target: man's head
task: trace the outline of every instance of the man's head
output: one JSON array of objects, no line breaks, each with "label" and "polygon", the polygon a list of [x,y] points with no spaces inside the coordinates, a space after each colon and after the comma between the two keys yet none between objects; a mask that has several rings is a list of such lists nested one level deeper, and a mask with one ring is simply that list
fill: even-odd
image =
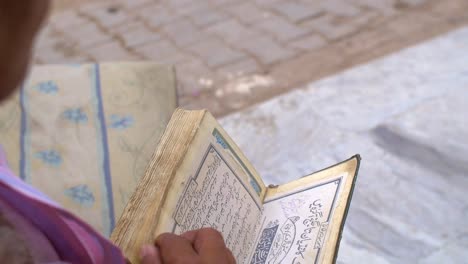
[{"label": "man's head", "polygon": [[0,100],[4,99],[14,91],[21,83],[26,74],[33,46],[34,38],[47,14],[50,2],[47,0],[1,0],[0,3]]}]

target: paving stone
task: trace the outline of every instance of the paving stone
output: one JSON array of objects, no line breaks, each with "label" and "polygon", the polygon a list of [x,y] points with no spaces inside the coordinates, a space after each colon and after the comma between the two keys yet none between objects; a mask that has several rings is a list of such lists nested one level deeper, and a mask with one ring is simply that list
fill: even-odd
[{"label": "paving stone", "polygon": [[209,38],[194,44],[187,48],[192,52],[201,57],[206,64],[211,67],[217,67],[241,59],[246,56],[242,52],[236,51],[230,48],[220,40],[213,38]]},{"label": "paving stone", "polygon": [[327,39],[334,40],[345,36],[357,31],[359,27],[353,24],[349,23],[337,24],[333,22],[334,17],[330,15],[325,15],[312,20],[311,20],[303,25],[307,28],[311,28],[324,35]]},{"label": "paving stone", "polygon": [[50,22],[53,26],[53,27],[63,31],[70,28],[74,28],[81,25],[89,23],[89,20],[80,16],[77,12],[73,11],[66,11],[55,15],[50,18]]},{"label": "paving stone", "polygon": [[109,28],[119,25],[131,20],[129,13],[125,12],[121,6],[113,3],[109,3],[95,2],[96,3],[86,4],[80,8],[80,13],[85,16],[89,16],[100,25]]},{"label": "paving stone", "polygon": [[132,9],[141,8],[142,6],[146,6],[145,7],[150,4],[154,4],[154,1],[152,0],[118,0],[118,3],[124,6],[128,9]]},{"label": "paving stone", "polygon": [[415,6],[420,5],[428,1],[424,0],[400,0],[401,2],[409,5],[414,7]]},{"label": "paving stone", "polygon": [[[390,21],[386,25],[386,30],[393,32],[398,32],[396,33],[402,36],[409,34],[412,34],[416,31],[427,31],[428,29],[426,25],[429,24],[437,24],[444,23],[436,16],[423,13],[418,13],[410,17],[404,17],[401,19]],[[407,25],[413,25],[410,27]]]},{"label": "paving stone", "polygon": [[137,17],[141,18],[142,20],[146,22],[151,26],[155,28],[159,28],[164,25],[177,20],[179,17],[172,13],[171,10],[163,6],[151,6],[147,8],[142,8],[136,11],[135,12]]},{"label": "paving stone", "polygon": [[193,1],[191,0],[171,0],[166,2],[167,5],[173,8],[183,8],[185,6],[192,4]]},{"label": "paving stone", "polygon": [[341,241],[338,255],[337,264],[344,264],[359,263],[357,260],[365,259],[367,263],[380,264],[390,264],[395,260],[390,258],[387,256],[383,256],[376,251],[373,246],[368,243],[363,243],[363,241],[359,239],[358,235],[349,230],[348,226],[345,224]]},{"label": "paving stone", "polygon": [[211,3],[216,6],[221,6],[228,5],[232,3],[238,2],[238,0],[211,0]]},{"label": "paving stone", "polygon": [[363,14],[362,14],[357,17],[352,19],[349,23],[350,24],[353,26],[360,28],[366,27],[367,26],[372,25],[373,21],[379,17],[381,16],[377,13],[375,12],[368,12]]},{"label": "paving stone", "polygon": [[70,57],[75,56],[81,54],[85,54],[80,48],[76,46],[76,43],[69,41],[66,40],[62,38],[60,39],[55,39],[57,40],[53,42],[53,45],[45,47],[45,50],[50,49],[52,49],[65,55],[66,56]]},{"label": "paving stone", "polygon": [[396,1],[394,0],[353,0],[352,2],[358,5],[371,8],[380,13],[380,14],[384,14],[386,16],[390,16],[395,15],[397,11],[395,8]]},{"label": "paving stone", "polygon": [[122,32],[118,35],[124,42],[127,47],[133,47],[147,43],[155,41],[161,40],[161,35],[146,28],[144,24],[138,23],[139,24],[134,24],[126,28],[126,30],[122,30]]},{"label": "paving stone", "polygon": [[233,78],[250,74],[257,73],[260,71],[260,67],[256,61],[250,58],[246,58],[237,62],[231,63],[222,67],[218,68],[218,72],[229,79]]},{"label": "paving stone", "polygon": [[125,33],[138,27],[143,27],[145,28],[146,26],[142,21],[138,20],[133,20],[123,24],[113,27],[108,30],[108,32],[116,36],[117,37],[121,34]]},{"label": "paving stone", "polygon": [[222,22],[214,25],[205,29],[206,32],[218,35],[226,41],[234,45],[237,45],[237,43],[246,39],[249,39],[259,34],[259,32],[253,30],[241,24],[235,20],[227,20],[229,21]]},{"label": "paving stone", "polygon": [[273,0],[254,0],[255,4],[262,7],[267,8],[268,8],[275,5],[277,1]]},{"label": "paving stone", "polygon": [[118,43],[116,42],[110,42],[105,44],[104,44],[87,49],[87,53],[96,61],[125,61],[138,60],[138,57],[127,50]]},{"label": "paving stone", "polygon": [[[407,139],[415,144],[423,142],[431,142],[430,146],[424,149],[414,147],[410,150],[398,143],[400,150],[388,146],[387,149],[394,151],[409,160],[411,159],[425,167],[438,172],[449,177],[452,182],[457,182],[462,185],[464,180],[456,178],[468,172],[468,159],[465,155],[468,151],[468,145],[460,143],[466,140],[466,135],[468,135],[468,122],[464,121],[460,122],[460,115],[456,113],[468,113],[468,93],[463,89],[450,90],[444,97],[439,97],[426,101],[425,103],[413,108],[411,112],[403,114],[391,120],[385,124],[389,130],[401,136],[403,140]],[[430,149],[438,151],[431,153],[427,153]],[[387,139],[399,139],[387,137]]]},{"label": "paving stone", "polygon": [[170,65],[177,66],[181,63],[185,62],[192,59],[192,56],[188,54],[186,54],[182,52],[177,52],[179,53],[172,54],[168,56],[164,57],[161,58],[157,60],[157,63],[165,65]]},{"label": "paving stone", "polygon": [[[81,17],[73,11],[63,12],[59,11],[53,15],[50,25],[58,34],[46,42],[42,37],[38,43],[39,50],[57,46],[65,48],[68,58],[74,57],[79,58],[89,48],[111,42],[119,43],[135,52],[141,40],[143,46],[169,41],[175,48],[174,52],[161,58],[158,52],[144,51],[163,63],[178,64],[191,60],[194,54],[186,50],[188,45],[216,36],[231,49],[245,52],[247,56],[238,61],[231,62],[218,67],[226,67],[239,65],[252,66],[251,59],[259,64],[260,72],[267,72],[280,78],[276,86],[259,97],[266,98],[296,84],[343,68],[383,54],[421,39],[426,35],[431,36],[461,24],[466,18],[461,12],[465,5],[464,0],[448,0],[442,5],[435,0],[427,1],[413,7],[411,1],[383,0],[215,0],[200,1],[180,0],[155,1],[151,0],[131,0],[91,1],[78,1],[74,6],[100,6],[82,13]],[[270,30],[260,30],[255,26],[274,16],[306,30],[307,34],[292,38],[284,37],[284,41],[273,33],[279,31],[279,36],[291,34],[296,30],[284,30],[270,25]],[[86,12],[108,12],[104,6],[120,7],[124,14],[129,15],[129,20],[122,23],[114,21],[121,19],[105,19],[118,25],[107,27]],[[179,30],[184,36],[170,35],[162,28],[181,21],[187,21],[197,30],[201,38],[194,41],[184,33],[191,29]],[[243,43],[258,40],[263,44],[265,38],[274,41],[266,44],[266,49],[271,50],[270,44],[280,49],[286,48],[287,54],[273,54],[270,60],[265,57],[268,51],[258,51],[262,48],[254,43]],[[91,35],[83,34],[77,25],[95,24],[100,31],[90,30]],[[303,18],[297,14],[314,9],[319,14]],[[327,43],[324,47],[320,47],[320,41],[312,35],[323,37]],[[309,26],[317,19],[321,23],[318,28]],[[323,62],[323,67],[303,67],[299,64],[320,66]],[[143,36],[146,32],[145,27],[152,31],[151,35]],[[252,98],[245,99],[252,103],[261,99]],[[75,31],[79,33],[79,37],[69,36]],[[70,55],[70,50],[74,50],[79,55]],[[118,10],[111,8],[111,13],[118,14]],[[136,33],[129,32],[128,28],[135,28]],[[214,72],[218,75],[220,70],[215,66]],[[223,114],[235,108],[227,108]],[[304,10],[299,10],[297,6],[303,6]],[[285,9],[277,9],[281,4]],[[311,48],[318,50],[310,53]],[[61,2],[59,6],[67,5]]]},{"label": "paving stone", "polygon": [[50,53],[41,58],[41,56],[37,57],[37,61],[34,61],[35,64],[67,64],[84,63],[88,63],[92,62],[92,60],[86,56],[71,57],[59,56],[55,55],[50,55]]},{"label": "paving stone", "polygon": [[213,71],[209,68],[201,61],[197,59],[192,59],[192,60],[181,63],[177,65],[176,69],[176,73],[178,81],[179,91],[181,95],[187,95],[191,97],[197,97],[204,91],[213,89],[216,77],[214,76]]},{"label": "paving stone", "polygon": [[164,59],[170,57],[174,57],[181,52],[174,46],[174,45],[169,42],[165,40],[154,42],[141,46],[135,48],[135,49],[137,53],[142,55],[144,58],[154,60],[159,60]]},{"label": "paving stone", "polygon": [[209,11],[209,6],[207,1],[188,1],[185,0],[181,1],[168,1],[166,5],[170,6],[174,13],[178,15],[179,16],[186,16],[195,13],[197,13],[204,9],[208,9]]},{"label": "paving stone", "polygon": [[69,61],[69,56],[68,56],[61,51],[53,48],[41,48],[40,51],[35,53],[35,57],[37,57],[41,62],[46,63],[65,63]]},{"label": "paving stone", "polygon": [[316,16],[323,11],[322,7],[316,3],[314,4],[306,4],[301,2],[289,1],[278,1],[271,5],[270,6],[272,9],[288,18],[290,21],[297,22]]},{"label": "paving stone", "polygon": [[464,263],[466,260],[466,248],[468,248],[468,233],[464,232],[459,234],[456,238],[451,240],[438,250],[434,252],[430,255],[420,261],[419,263],[424,264],[452,263]]},{"label": "paving stone", "polygon": [[[370,244],[376,244],[382,247],[377,250],[382,254],[385,254],[385,251],[390,251],[394,255],[400,258],[404,258],[409,262],[414,262],[428,255],[438,247],[417,239],[413,239],[406,234],[402,234],[394,227],[370,213],[368,208],[364,209],[360,209],[356,207],[352,212],[349,223],[354,223],[348,227],[363,237],[362,240],[364,240]],[[383,187],[383,183],[379,190]],[[364,233],[363,230],[367,230]],[[381,245],[387,245],[384,247]]]},{"label": "paving stone", "polygon": [[280,41],[284,42],[293,39],[295,39],[308,33],[307,30],[289,22],[277,16],[273,16],[260,22],[256,23],[255,27],[265,31],[273,35]]},{"label": "paving stone", "polygon": [[176,44],[180,46],[184,46],[192,43],[205,37],[188,19],[184,20],[179,20],[175,22],[165,25],[162,29]]},{"label": "paving stone", "polygon": [[220,11],[212,9],[206,9],[193,13],[189,15],[192,20],[197,26],[201,27],[205,27],[207,26],[227,19],[227,15]]},{"label": "paving stone", "polygon": [[73,43],[66,42],[64,39],[54,39],[54,42],[50,45],[42,46],[34,52],[34,56],[43,63],[69,63],[89,61],[89,57],[78,49],[76,49]]},{"label": "paving stone", "polygon": [[323,47],[327,44],[326,40],[322,37],[318,35],[314,34],[306,37],[301,38],[290,43],[289,42],[289,46],[302,50],[310,50],[317,49]]},{"label": "paving stone", "polygon": [[53,30],[51,26],[47,26],[42,29],[41,30],[36,38],[35,43],[36,48],[49,47],[53,46],[57,41],[60,41],[61,37],[57,35],[57,33]]},{"label": "paving stone", "polygon": [[264,65],[266,65],[293,57],[295,54],[293,51],[281,46],[273,39],[269,37],[263,36],[259,36],[253,38],[248,41],[238,43],[238,45],[260,60]]},{"label": "paving stone", "polygon": [[[465,57],[460,55],[460,50],[464,50],[465,44],[464,39],[468,39],[468,28],[454,33],[460,40],[451,39],[447,40],[441,37],[434,40],[427,47],[423,45],[406,49],[395,54],[369,64],[353,68],[344,72],[337,78],[326,78],[310,86],[315,91],[309,103],[314,104],[329,122],[349,131],[361,131],[373,128],[390,116],[398,114],[420,103],[445,94],[454,89],[463,89],[468,86],[468,77],[461,69],[465,68]],[[330,87],[344,85],[349,95],[345,97],[341,96],[340,92],[329,89]],[[313,101],[328,98],[322,102],[328,101],[323,105]],[[406,75],[398,74],[402,72]],[[361,118],[353,118],[357,116]]]},{"label": "paving stone", "polygon": [[353,17],[358,15],[361,11],[360,9],[348,1],[338,0],[326,0],[328,1],[323,1],[321,2],[321,6],[328,12],[336,15]]},{"label": "paving stone", "polygon": [[253,24],[256,22],[261,21],[273,15],[268,11],[266,9],[262,9],[250,2],[242,2],[234,5],[230,5],[225,7],[225,11],[229,13],[236,18],[245,23],[249,24]]},{"label": "paving stone", "polygon": [[347,38],[343,41],[337,44],[341,51],[344,56],[354,56],[365,53],[378,47],[383,47],[394,41],[394,35],[390,34],[389,35],[389,31],[386,32],[378,30],[367,31],[369,30],[364,30],[358,33]]},{"label": "paving stone", "polygon": [[76,43],[81,48],[87,48],[99,44],[112,41],[110,36],[104,32],[93,23],[89,23],[69,28],[67,31],[63,32],[66,38]]}]

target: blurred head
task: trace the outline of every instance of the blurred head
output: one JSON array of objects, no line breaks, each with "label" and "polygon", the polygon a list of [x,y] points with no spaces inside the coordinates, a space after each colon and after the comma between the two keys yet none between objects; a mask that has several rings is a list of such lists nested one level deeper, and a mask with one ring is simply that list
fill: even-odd
[{"label": "blurred head", "polygon": [[0,3],[0,100],[4,99],[14,91],[21,83],[27,72],[28,66],[32,51],[34,38],[47,14],[49,6],[49,0],[1,0]]}]

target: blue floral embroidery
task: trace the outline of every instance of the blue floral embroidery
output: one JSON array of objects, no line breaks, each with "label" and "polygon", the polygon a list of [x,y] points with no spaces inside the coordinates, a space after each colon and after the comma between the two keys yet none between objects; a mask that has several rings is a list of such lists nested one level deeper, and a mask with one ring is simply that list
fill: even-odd
[{"label": "blue floral embroidery", "polygon": [[57,151],[53,150],[47,150],[45,151],[41,151],[37,152],[35,156],[40,159],[45,163],[52,166],[57,167],[62,163],[62,159],[60,155]]},{"label": "blue floral embroidery", "polygon": [[64,118],[76,123],[86,123],[88,120],[87,114],[83,112],[81,108],[73,108],[66,110],[63,114]]},{"label": "blue floral embroidery", "polygon": [[72,187],[65,190],[65,194],[70,197],[76,202],[84,206],[90,206],[94,204],[95,198],[91,190],[90,189],[87,185],[78,185],[73,187]]},{"label": "blue floral embroidery", "polygon": [[36,89],[41,92],[47,94],[54,94],[58,92],[58,88],[57,84],[53,81],[47,81],[39,83],[32,88]]},{"label": "blue floral embroidery", "polygon": [[120,129],[122,130],[132,126],[134,122],[134,121],[133,117],[129,115],[125,116],[123,116],[115,115],[115,114],[110,116],[110,126],[115,129]]}]

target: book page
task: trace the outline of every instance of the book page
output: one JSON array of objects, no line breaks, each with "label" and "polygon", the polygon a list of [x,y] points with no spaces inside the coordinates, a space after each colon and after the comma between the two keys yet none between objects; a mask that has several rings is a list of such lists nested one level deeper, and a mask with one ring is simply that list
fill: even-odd
[{"label": "book page", "polygon": [[262,211],[262,206],[254,196],[255,194],[250,193],[243,182],[239,178],[226,161],[214,146],[210,145],[202,161],[198,170],[193,177],[190,178],[184,192],[179,200],[174,216],[175,224],[174,222],[173,233],[180,234],[187,231],[197,229],[204,227],[211,227],[222,233],[225,239],[226,245],[232,251],[234,256],[239,263],[244,263],[248,257],[248,253],[253,246],[253,241],[257,223]]},{"label": "book page", "polygon": [[327,231],[339,198],[340,193],[345,182],[347,173],[321,181],[302,186],[289,191],[283,192],[267,197],[264,202],[264,212],[261,223],[261,229],[256,240],[255,250],[252,254],[250,264],[262,264],[291,263],[295,264],[304,263],[318,263],[323,246],[327,238]]},{"label": "book page", "polygon": [[256,172],[225,132],[219,126],[211,115],[207,114],[199,127],[198,131],[177,171],[173,181],[167,193],[167,197],[160,216],[157,233],[168,232],[179,234],[191,230],[207,227],[213,228],[221,232],[228,248],[231,250],[238,263],[247,263],[251,252],[254,245],[260,218],[263,209],[262,202],[267,189]]}]

